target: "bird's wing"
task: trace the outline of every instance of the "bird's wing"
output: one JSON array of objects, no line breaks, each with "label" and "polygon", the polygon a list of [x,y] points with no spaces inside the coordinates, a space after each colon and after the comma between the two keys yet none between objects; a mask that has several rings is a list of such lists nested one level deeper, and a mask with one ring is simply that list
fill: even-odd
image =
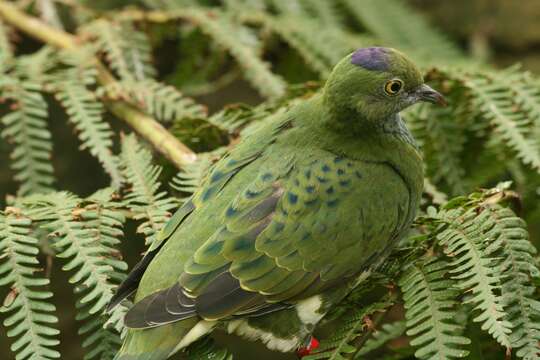
[{"label": "bird's wing", "polygon": [[388,165],[356,162],[326,153],[326,157],[318,154],[302,164],[285,159],[270,169],[262,169],[254,181],[236,196],[221,216],[221,225],[207,241],[197,250],[186,264],[178,282],[169,288],[154,293],[142,299],[126,315],[126,326],[136,328],[152,327],[198,315],[210,321],[238,315],[247,316],[280,309],[294,301],[318,293],[332,284],[342,281],[344,276],[351,276],[368,266],[387,249],[391,240],[396,238],[406,225],[406,214],[409,204],[408,190],[402,179]]},{"label": "bird's wing", "polygon": [[164,245],[187,218],[197,209],[211,202],[237,173],[260,156],[269,145],[275,141],[276,137],[290,126],[291,119],[285,117],[280,121],[274,123],[268,122],[269,132],[261,132],[268,135],[261,137],[253,136],[241,145],[236,147],[233,152],[227,153],[217,162],[212,165],[202,182],[200,190],[184,203],[175,213],[158,235],[144,256],[134,267],[128,276],[117,289],[115,295],[111,298],[106,311],[110,311],[126,298],[136,291],[145,272],[149,265]]}]

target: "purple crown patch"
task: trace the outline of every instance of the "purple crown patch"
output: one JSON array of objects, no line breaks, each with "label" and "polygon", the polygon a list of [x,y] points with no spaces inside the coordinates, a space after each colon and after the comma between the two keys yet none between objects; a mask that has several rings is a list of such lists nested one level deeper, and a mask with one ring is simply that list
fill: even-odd
[{"label": "purple crown patch", "polygon": [[389,66],[389,50],[385,48],[381,47],[370,47],[368,48],[363,48],[359,49],[352,54],[351,61],[352,64],[362,67],[368,70],[377,71],[384,71],[388,70]]}]

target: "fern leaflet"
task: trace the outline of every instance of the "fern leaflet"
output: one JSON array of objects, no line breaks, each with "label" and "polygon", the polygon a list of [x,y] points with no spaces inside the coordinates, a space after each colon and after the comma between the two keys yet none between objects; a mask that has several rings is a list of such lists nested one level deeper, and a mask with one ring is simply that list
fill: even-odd
[{"label": "fern leaflet", "polygon": [[394,303],[386,297],[380,301],[369,305],[360,310],[356,310],[340,318],[340,328],[336,329],[336,334],[329,338],[321,341],[320,346],[311,354],[302,359],[309,360],[327,359],[330,360],[345,360],[347,355],[354,354],[359,350],[353,344],[355,340],[363,334],[366,325],[365,318],[377,312],[383,312]]},{"label": "fern leaflet", "polygon": [[167,196],[166,192],[159,192],[160,184],[158,178],[163,168],[152,164],[152,155],[137,142],[136,138],[133,135],[124,137],[122,141],[122,145],[121,162],[124,175],[127,180],[132,186],[130,190],[125,197],[126,206],[133,212],[135,220],[143,220],[136,231],[145,235],[145,243],[149,245],[153,242],[157,234],[168,220],[172,214],[169,212],[177,206],[176,200]]},{"label": "fern leaflet", "polygon": [[512,347],[517,350],[516,354],[525,359],[540,359],[540,328],[538,324],[540,317],[540,302],[535,299],[535,289],[531,284],[531,277],[538,273],[538,269],[535,265],[534,258],[536,250],[529,240],[525,222],[519,218],[509,209],[496,204],[486,206],[484,210],[475,220],[485,233],[485,236],[491,238],[494,243],[502,244],[502,256],[503,260],[498,270],[502,275],[502,284],[501,288],[503,304],[507,314],[505,319],[513,324],[512,333],[510,337]]},{"label": "fern leaflet", "polygon": [[418,262],[410,266],[400,279],[399,283],[402,290],[406,312],[407,328],[407,335],[412,336],[411,345],[418,347],[415,356],[420,359],[448,359],[465,357],[469,352],[464,349],[464,345],[470,344],[470,340],[461,335],[464,329],[454,321],[456,304],[455,300],[457,293],[453,288],[453,281],[445,279],[448,265],[439,259],[433,259],[424,263]]},{"label": "fern leaflet", "polygon": [[464,180],[465,171],[460,161],[465,137],[462,130],[453,118],[455,115],[455,110],[434,110],[422,105],[420,105],[408,112],[406,118],[426,157],[425,161],[427,165],[427,172],[432,180],[437,184],[447,184],[453,195],[459,195],[464,193],[467,186]]},{"label": "fern leaflet", "polygon": [[155,70],[153,67],[151,59],[151,49],[146,34],[138,30],[130,23],[125,22],[119,23],[103,20],[98,20],[87,27],[86,31],[90,34],[96,37],[97,50],[104,53],[109,64],[122,80],[129,80],[136,81],[151,78],[155,76]]},{"label": "fern leaflet", "polygon": [[256,38],[250,33],[246,27],[241,27],[232,22],[228,16],[216,10],[211,12],[207,10],[192,8],[185,8],[177,15],[188,20],[199,26],[204,33],[214,40],[216,44],[228,51],[244,71],[244,75],[263,96],[270,98],[277,98],[284,95],[286,85],[283,79],[270,71],[269,65],[258,57],[256,50],[259,44]]},{"label": "fern leaflet", "polygon": [[54,181],[51,159],[52,144],[51,135],[47,127],[48,107],[40,91],[40,86],[28,81],[22,82],[13,77],[5,76],[0,83],[2,96],[13,102],[12,111],[2,117],[1,122],[5,127],[1,134],[3,138],[13,143],[15,148],[11,154],[12,162],[11,166],[15,173],[15,179],[20,183],[19,194],[24,196],[33,193],[49,192]]},{"label": "fern leaflet", "polygon": [[494,128],[495,132],[493,136],[495,140],[501,138],[500,142],[505,144],[516,151],[518,156],[524,164],[529,165],[540,173],[540,143],[537,139],[529,137],[530,129],[530,122],[526,113],[515,111],[515,100],[522,98],[521,95],[514,94],[500,79],[488,73],[476,73],[469,75],[463,75],[463,81],[466,87],[468,87],[473,95],[473,100],[475,104],[475,108],[479,109],[483,117],[490,121]]},{"label": "fern leaflet", "polygon": [[[451,59],[456,61],[462,58],[460,51],[447,39],[440,33],[429,26],[425,19],[414,11],[403,0],[387,0],[383,1],[373,0],[340,0],[351,12],[354,17],[373,34],[385,43],[404,49],[415,55],[418,60],[427,63],[431,63],[437,60],[447,61]],[[387,19],[392,19],[391,23]]]},{"label": "fern leaflet", "polygon": [[392,323],[386,323],[381,326],[381,328],[373,333],[371,338],[366,341],[364,345],[357,353],[354,359],[362,359],[362,356],[382,347],[386,343],[403,335],[406,330],[406,325],[405,321],[396,321]]},{"label": "fern leaflet", "polygon": [[207,109],[202,105],[198,104],[192,99],[185,96],[174,87],[169,85],[166,85],[151,79],[139,81],[124,81],[113,84],[106,89],[108,97],[118,98],[122,98],[130,102],[135,106],[143,110],[157,119],[163,122],[171,122],[181,120],[184,118],[206,118],[207,114]]},{"label": "fern leaflet", "polygon": [[39,252],[38,239],[31,235],[32,220],[21,214],[16,209],[12,209],[6,213],[0,213],[0,250],[2,254],[0,269],[0,286],[10,285],[11,289],[4,301],[0,311],[9,314],[4,321],[4,325],[7,329],[7,336],[18,338],[11,346],[17,360],[30,359],[51,359],[60,358],[60,353],[52,348],[60,343],[57,338],[59,331],[51,325],[59,321],[54,314],[55,306],[47,301],[54,295],[45,288],[49,283],[49,279],[36,275],[41,271],[38,267],[39,263],[36,257]]},{"label": "fern leaflet", "polygon": [[[106,172],[110,175],[113,186],[118,188],[123,180],[118,166],[118,160],[111,151],[113,133],[108,123],[103,120],[103,104],[97,100],[93,92],[87,89],[85,85],[86,79],[79,79],[76,75],[78,71],[65,71],[67,79],[58,83],[58,88],[55,96],[65,109],[67,114],[77,130],[82,143],[82,148],[88,148],[90,153],[98,159]],[[81,76],[93,76],[91,74]]]},{"label": "fern leaflet", "polygon": [[[67,263],[63,266],[62,270],[75,272],[68,281],[75,285],[74,291],[78,298],[76,306],[78,310],[77,319],[85,321],[78,332],[82,335],[87,335],[84,344],[92,347],[92,351],[88,352],[85,358],[112,358],[115,352],[110,348],[118,345],[118,335],[103,327],[106,319],[102,317],[103,311],[112,296],[115,285],[120,282],[127,267],[125,263],[114,256],[117,251],[113,248],[118,242],[118,238],[122,236],[121,227],[124,221],[123,215],[119,212],[104,208],[102,203],[96,200],[85,207],[79,207],[85,202],[70,193],[61,192],[50,194],[46,196],[37,196],[31,199],[35,204],[30,211],[35,219],[42,222],[42,227],[48,231],[58,257],[67,259]],[[99,327],[99,331],[93,332]]]},{"label": "fern leaflet", "polygon": [[474,220],[476,213],[474,208],[467,211],[460,209],[443,210],[439,215],[442,220],[448,223],[448,227],[437,235],[438,242],[445,247],[445,253],[452,259],[450,273],[456,281],[456,286],[465,294],[471,294],[466,302],[472,304],[480,314],[475,317],[473,321],[482,323],[482,329],[487,331],[503,346],[510,348],[511,344],[510,339],[512,324],[505,319],[506,314],[503,308],[503,299],[496,293],[500,287],[501,275],[497,272],[496,261],[489,252],[487,239],[480,230]]}]

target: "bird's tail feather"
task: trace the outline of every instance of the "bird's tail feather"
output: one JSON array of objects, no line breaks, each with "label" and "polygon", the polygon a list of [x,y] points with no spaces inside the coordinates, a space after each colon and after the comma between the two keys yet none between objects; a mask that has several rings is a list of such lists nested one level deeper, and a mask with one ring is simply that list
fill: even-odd
[{"label": "bird's tail feather", "polygon": [[164,360],[170,357],[186,334],[196,325],[199,320],[198,318],[193,318],[154,328],[137,330],[129,329],[122,346],[114,360]]}]

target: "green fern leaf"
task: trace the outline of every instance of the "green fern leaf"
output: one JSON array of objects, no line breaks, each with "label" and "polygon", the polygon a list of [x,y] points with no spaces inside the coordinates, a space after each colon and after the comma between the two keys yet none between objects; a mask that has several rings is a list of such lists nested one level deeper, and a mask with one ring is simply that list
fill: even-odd
[{"label": "green fern leaf", "polygon": [[[116,351],[111,351],[112,347],[118,348],[119,343],[119,334],[109,329],[103,328],[106,320],[102,315],[105,308],[112,296],[116,285],[122,280],[128,266],[115,255],[119,253],[115,248],[122,234],[121,227],[124,221],[124,216],[118,211],[107,208],[103,202],[95,198],[86,207],[81,207],[83,200],[64,192],[51,194],[37,198],[38,205],[31,210],[35,218],[43,222],[42,227],[50,232],[50,236],[54,247],[57,251],[57,257],[67,259],[67,263],[63,266],[62,270],[75,272],[68,281],[76,286],[74,290],[77,297],[78,319],[85,321],[78,332],[86,337],[83,344],[91,348],[84,358],[89,359],[98,357],[101,359],[112,358]],[[101,344],[95,344],[99,340]]]},{"label": "green fern leaf", "polygon": [[246,12],[241,15],[241,19],[245,22],[260,25],[278,35],[302,56],[306,63],[323,77],[328,76],[332,68],[340,59],[361,45],[357,42],[354,47],[347,39],[348,35],[339,29],[332,27],[324,27],[317,21],[308,17],[303,17],[290,15],[272,16],[262,12]]},{"label": "green fern leaf", "polygon": [[198,154],[197,161],[187,165],[182,168],[179,173],[175,176],[171,182],[171,187],[180,192],[188,194],[192,194],[199,188],[212,165],[217,160],[226,152],[226,148],[222,148],[210,153],[204,153]]},{"label": "green fern leaf", "polygon": [[377,312],[381,312],[385,310],[393,304],[389,297],[385,297],[380,301],[376,302],[365,307],[360,310],[353,311],[340,318],[340,327],[336,330],[334,335],[327,339],[323,339],[320,343],[319,347],[311,354],[303,358],[306,360],[316,360],[320,359],[335,360],[345,360],[347,356],[356,354],[359,350],[354,345],[354,341],[364,333],[364,329],[366,325],[365,318],[372,315]]},{"label": "green fern leaf", "polygon": [[103,315],[97,316],[90,314],[85,311],[86,306],[82,305],[78,302],[76,305],[78,311],[77,320],[84,322],[84,325],[80,327],[78,333],[85,336],[81,346],[86,350],[84,357],[85,360],[89,359],[110,360],[114,359],[122,343],[119,333],[114,329],[106,326],[106,319]]},{"label": "green fern leaf", "polygon": [[68,281],[78,287],[76,292],[82,296],[81,303],[92,305],[88,313],[95,314],[102,310],[112,296],[113,286],[108,280],[113,268],[104,257],[104,251],[96,239],[96,231],[86,226],[80,219],[85,210],[78,208],[81,200],[75,196],[65,192],[47,194],[41,197],[41,205],[35,209],[37,220],[45,221],[41,227],[49,231],[53,246],[57,251],[57,256],[68,260],[62,269],[66,271],[76,271]]},{"label": "green fern leaf", "polygon": [[299,0],[266,0],[271,10],[283,14],[289,14],[295,16],[302,16],[306,15],[305,10],[301,5]]},{"label": "green fern leaf", "polygon": [[[128,267],[126,263],[122,261],[118,246],[123,235],[122,229],[125,219],[119,209],[121,204],[111,200],[114,196],[112,189],[105,189],[93,195],[88,199],[89,203],[80,214],[81,220],[85,225],[85,227],[94,231],[95,244],[101,246],[101,251],[104,263],[108,264],[113,270],[109,274],[109,280],[111,284],[116,285],[123,281]],[[123,322],[118,321],[125,313],[125,307],[118,307],[114,309],[112,314],[103,315],[101,311],[95,314],[90,313],[91,306],[78,301],[76,305],[78,309],[77,319],[84,322],[78,333],[85,336],[82,345],[87,351],[84,359],[113,359],[121,344],[120,335],[123,330]]]},{"label": "green fern leaf", "polygon": [[343,20],[341,15],[337,8],[337,4],[336,3],[324,0],[300,0],[300,2],[305,9],[309,13],[321,23],[326,27],[339,28],[343,27]]},{"label": "green fern leaf", "polygon": [[110,175],[113,187],[118,188],[122,181],[122,176],[119,169],[118,160],[111,150],[113,133],[108,123],[103,120],[103,104],[97,100],[93,92],[87,89],[85,85],[88,81],[87,79],[89,75],[91,83],[93,74],[81,75],[86,78],[80,79],[76,75],[78,71],[66,71],[65,73],[74,75],[67,75],[65,80],[56,83],[57,89],[55,96],[65,109],[71,122],[75,125],[79,137],[82,143],[81,148],[88,148],[90,153],[98,159],[106,172]]},{"label": "green fern leaf", "polygon": [[135,106],[139,108],[163,122],[168,122],[179,121],[185,118],[206,118],[207,114],[206,107],[197,103],[192,99],[185,96],[174,87],[169,85],[164,84],[151,79],[147,79],[140,81],[124,81],[110,85],[107,90],[108,96],[122,98],[129,101]]},{"label": "green fern leaf", "polygon": [[51,46],[45,45],[39,50],[30,54],[17,57],[14,72],[19,79],[23,79],[42,86],[45,88],[49,85],[51,78],[49,73],[59,65],[59,54],[58,50]]},{"label": "green fern leaf", "polygon": [[455,120],[457,111],[454,109],[434,109],[421,105],[407,112],[406,120],[423,151],[428,174],[435,184],[443,184],[447,185],[452,195],[459,195],[464,194],[467,187],[465,180],[465,170],[461,163],[463,145],[466,138],[464,131],[460,127]]},{"label": "green fern leaf", "polygon": [[540,302],[535,299],[535,289],[531,282],[531,277],[540,272],[533,261],[537,251],[528,238],[528,233],[525,222],[519,218],[509,209],[495,204],[484,208],[482,212],[475,220],[482,228],[486,237],[490,237],[494,243],[502,245],[502,256],[503,260],[498,270],[502,275],[502,284],[501,288],[503,305],[507,313],[506,320],[513,324],[511,339],[512,348],[517,349],[517,356],[526,359],[540,359]]},{"label": "green fern leaf", "polygon": [[[532,134],[531,139],[540,139],[540,80],[528,72],[520,71],[520,67],[512,67],[501,74],[498,78],[501,82],[502,80],[512,93],[514,101],[520,110],[526,113],[532,124]],[[537,140],[537,144],[540,148],[540,140]]]},{"label": "green fern leaf", "polygon": [[517,153],[517,157],[525,164],[530,166],[540,173],[540,142],[536,138],[529,136],[535,134],[531,130],[531,124],[526,112],[520,111],[516,111],[516,102],[520,102],[527,101],[527,95],[524,100],[521,94],[514,93],[507,85],[508,80],[487,72],[479,72],[472,74],[455,74],[461,77],[464,84],[472,94],[475,107],[481,114],[486,119],[491,123],[494,129],[492,136],[492,140],[494,140],[494,146],[506,145]]},{"label": "green fern leaf", "polygon": [[109,64],[122,80],[127,80],[136,81],[151,78],[155,76],[155,70],[152,64],[151,53],[151,49],[148,38],[146,34],[136,29],[131,23],[125,22],[119,23],[103,20],[97,20],[86,28],[87,32],[96,38],[97,51],[103,52]]},{"label": "green fern leaf", "polygon": [[453,281],[446,279],[448,264],[438,259],[433,259],[424,263],[418,262],[410,266],[399,281],[403,296],[406,311],[407,329],[407,335],[412,336],[411,345],[418,347],[415,356],[420,359],[444,359],[461,358],[467,356],[468,351],[464,350],[464,345],[470,344],[470,340],[462,335],[464,329],[453,320],[457,304],[455,300],[457,292],[452,289]]},{"label": "green fern leaf", "polygon": [[428,64],[441,60],[447,62],[451,60],[457,61],[461,59],[462,55],[455,45],[426,22],[426,20],[402,0],[340,0],[350,11],[353,16],[366,28],[384,43],[402,49],[415,56],[415,60]]},{"label": "green fern leaf", "polygon": [[39,240],[31,235],[31,220],[13,209],[7,213],[0,213],[0,250],[2,254],[0,269],[0,287],[11,286],[11,290],[5,299],[0,311],[9,314],[4,321],[4,325],[7,329],[7,336],[18,338],[11,346],[17,360],[30,359],[53,359],[60,358],[60,353],[52,348],[59,344],[57,337],[59,331],[51,325],[59,322],[54,313],[56,307],[47,300],[54,295],[45,288],[49,283],[49,279],[37,275],[40,271],[37,256],[39,252]]},{"label": "green fern leaf", "polygon": [[382,324],[381,328],[373,333],[371,338],[366,341],[364,345],[357,353],[354,359],[363,359],[363,355],[367,354],[382,347],[384,344],[401,336],[405,333],[406,329],[406,322],[401,320],[390,323]]},{"label": "green fern leaf", "polygon": [[482,323],[482,329],[486,331],[503,346],[510,348],[511,344],[510,336],[512,324],[505,319],[506,313],[503,307],[503,300],[498,293],[502,275],[497,272],[496,260],[490,250],[493,246],[481,232],[478,225],[474,220],[477,214],[477,209],[473,208],[468,210],[459,208],[442,211],[439,215],[442,220],[448,223],[448,227],[437,235],[438,242],[445,247],[445,253],[452,259],[450,273],[456,281],[456,287],[460,289],[463,294],[471,296],[466,301],[474,306],[475,311],[480,312],[472,321]]},{"label": "green fern leaf", "polygon": [[51,159],[52,144],[51,135],[47,127],[48,107],[40,92],[40,86],[28,81],[22,82],[15,78],[4,75],[4,77],[0,82],[0,89],[2,96],[13,102],[12,110],[0,119],[5,128],[1,133],[2,137],[13,144],[14,149],[11,155],[12,162],[11,166],[15,173],[15,178],[21,185],[18,192],[23,196],[33,193],[49,192],[54,181]]},{"label": "green fern leaf", "polygon": [[186,8],[178,12],[178,16],[194,23],[219,46],[226,50],[235,60],[244,71],[244,75],[249,82],[264,96],[270,98],[279,98],[285,94],[286,83],[282,78],[272,72],[269,68],[269,64],[260,59],[257,53],[259,45],[257,38],[251,33],[247,27],[243,27],[236,24],[232,21],[228,15],[217,10],[207,10],[195,8]]},{"label": "green fern leaf", "polygon": [[146,244],[149,245],[153,242],[157,234],[169,219],[171,215],[171,210],[177,207],[177,202],[175,199],[168,197],[166,192],[160,192],[159,189],[161,184],[157,181],[163,168],[152,164],[152,155],[137,142],[136,138],[133,135],[124,137],[122,140],[121,164],[126,181],[132,185],[131,189],[125,198],[126,205],[134,214],[134,220],[144,220],[139,226],[137,232],[144,234]]}]

